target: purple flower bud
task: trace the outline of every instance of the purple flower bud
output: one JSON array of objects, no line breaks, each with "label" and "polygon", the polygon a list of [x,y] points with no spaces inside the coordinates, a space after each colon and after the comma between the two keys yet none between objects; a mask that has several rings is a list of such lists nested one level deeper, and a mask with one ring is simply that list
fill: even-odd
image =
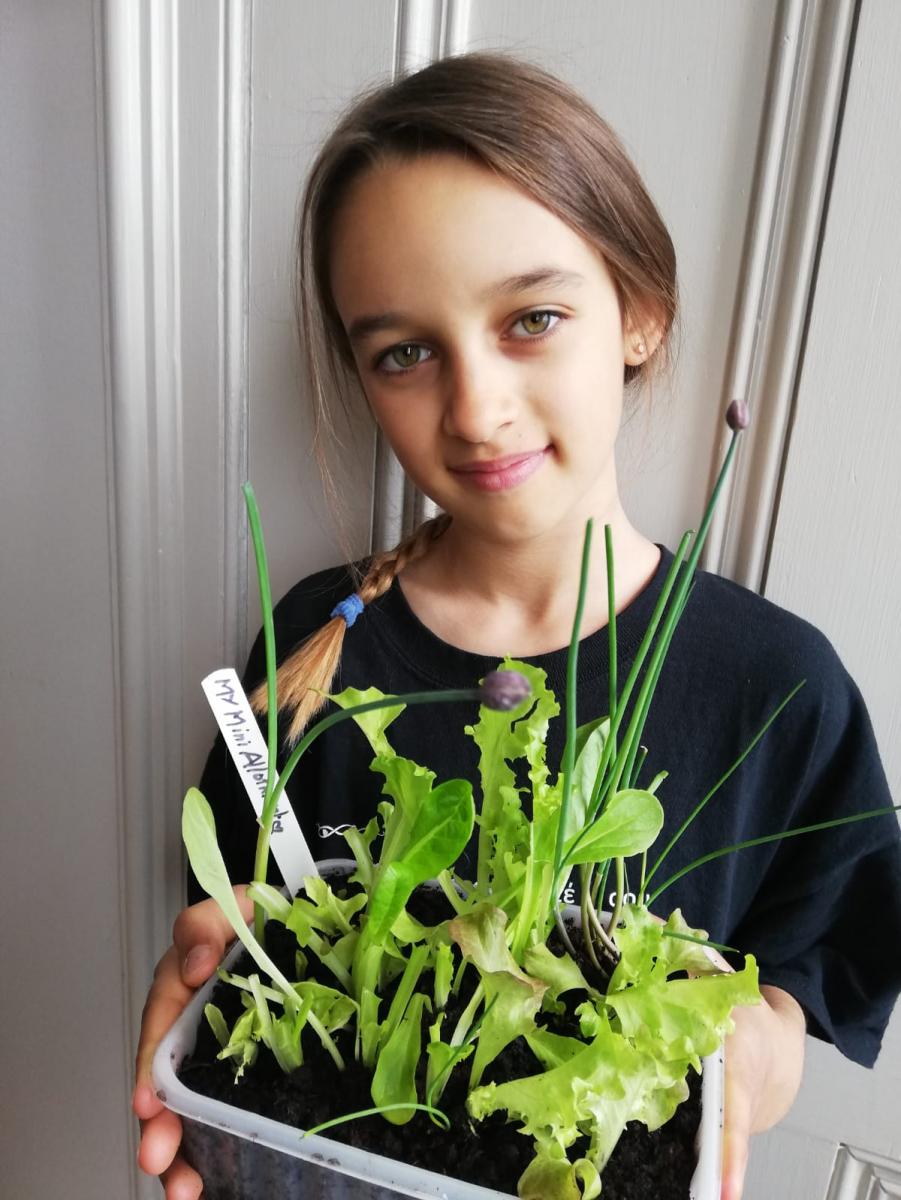
[{"label": "purple flower bud", "polygon": [[734,431],[738,431],[747,428],[750,418],[748,406],[745,402],[739,399],[734,399],[730,404],[727,410],[726,421],[730,429]]},{"label": "purple flower bud", "polygon": [[512,670],[495,670],[486,675],[480,687],[480,702],[489,708],[500,711],[509,711],[515,708],[531,694],[531,688],[527,679],[519,672]]}]

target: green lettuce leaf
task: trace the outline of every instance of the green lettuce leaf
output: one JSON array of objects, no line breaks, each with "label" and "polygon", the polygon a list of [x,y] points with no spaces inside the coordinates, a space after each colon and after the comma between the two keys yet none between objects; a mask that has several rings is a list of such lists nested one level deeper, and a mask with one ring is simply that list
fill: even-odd
[{"label": "green lettuce leaf", "polygon": [[224,1016],[220,1009],[215,1005],[211,1003],[207,1003],[204,1008],[204,1014],[216,1039],[221,1047],[227,1046],[229,1041],[229,1033]]},{"label": "green lettuce leaf", "polygon": [[534,1137],[542,1146],[554,1143],[564,1152],[580,1135],[582,1125],[593,1127],[600,1123],[605,1129],[620,1130],[633,1115],[644,1091],[657,1085],[657,1071],[652,1059],[632,1046],[604,1020],[592,1042],[550,1071],[497,1085],[490,1083],[472,1091],[467,1100],[468,1111],[477,1121],[500,1109],[522,1122],[524,1134]]},{"label": "green lettuce leaf", "polygon": [[[654,1128],[670,1117],[688,1090],[684,1080],[685,1064],[659,1064],[651,1054],[635,1047],[603,1018],[591,1043],[546,1072],[498,1085],[487,1084],[471,1092],[466,1103],[470,1114],[478,1120],[500,1109],[523,1123],[522,1132],[535,1138],[545,1160],[562,1162],[566,1151],[584,1131],[590,1132],[591,1144],[588,1158],[594,1170],[600,1173],[628,1121],[639,1120]],[[576,1164],[571,1164],[568,1179],[561,1167],[545,1177],[548,1187],[552,1181],[556,1191],[547,1194],[544,1200],[568,1196],[578,1176]],[[531,1190],[539,1168],[533,1168],[532,1182],[524,1177]]]},{"label": "green lettuce leaf", "polygon": [[506,913],[486,902],[481,902],[469,913],[456,917],[448,923],[448,935],[458,944],[465,958],[477,965],[486,999],[486,1012],[480,1028],[472,1068],[470,1086],[475,1086],[489,1063],[515,1038],[535,1029],[535,1014],[539,1011],[546,985],[524,973],[518,966],[507,945],[505,933]]},{"label": "green lettuce leaf", "polygon": [[215,822],[210,806],[198,789],[189,787],[184,800],[182,818],[182,836],[194,874],[203,890],[216,900],[237,936],[256,962],[293,1003],[294,999],[293,986],[261,947],[243,918],[216,839]]},{"label": "green lettuce leaf", "polygon": [[[518,1181],[517,1194],[520,1200],[591,1200],[600,1194],[599,1186],[583,1192],[578,1183],[579,1177],[575,1167],[559,1150],[554,1142],[544,1146],[536,1146],[536,1154]],[[595,1183],[598,1176],[595,1171]]]},{"label": "green lettuce leaf", "polygon": [[577,1038],[553,1033],[545,1028],[537,1028],[525,1035],[528,1045],[546,1070],[552,1069],[567,1062],[576,1054],[581,1052],[585,1047],[585,1042]]},{"label": "green lettuce leaf", "polygon": [[226,1044],[216,1057],[220,1060],[231,1058],[236,1061],[235,1083],[241,1078],[246,1067],[254,1065],[258,1052],[259,1028],[256,1010],[253,1004],[239,1017]]},{"label": "green lettuce leaf", "polygon": [[454,970],[454,963],[450,943],[442,943],[437,945],[433,962],[434,978],[434,991],[435,1009],[440,1012],[446,1006],[450,993]]},{"label": "green lettuce leaf", "polygon": [[579,727],[576,732],[576,754],[568,819],[564,834],[564,844],[568,843],[577,832],[585,826],[589,805],[610,727],[609,717],[604,717]]},{"label": "green lettuce leaf", "polygon": [[437,1104],[455,1066],[464,1061],[473,1053],[475,1047],[472,1041],[455,1046],[440,1040],[440,1030],[444,1014],[439,1014],[438,1020],[429,1027],[429,1042],[426,1048],[428,1060],[426,1084],[428,1103]]},{"label": "green lettuce leaf", "polygon": [[[388,1041],[380,1051],[371,1087],[371,1095],[376,1106],[404,1103],[416,1104],[417,1100],[415,1077],[421,1048],[421,1027],[423,1006],[428,1004],[428,997],[418,992],[412,999],[401,1021]],[[413,1117],[415,1109],[386,1111],[383,1117],[394,1124],[403,1125]]]},{"label": "green lettuce leaf", "polygon": [[612,977],[609,991],[614,992],[647,977],[660,959],[665,962],[667,976],[686,970],[692,975],[720,973],[721,968],[710,960],[703,945],[667,935],[673,933],[706,940],[707,932],[689,926],[678,909],[673,912],[664,924],[658,921],[642,905],[624,905],[622,923],[616,932],[616,941],[622,956]]},{"label": "green lettuce leaf", "polygon": [[371,890],[375,868],[372,856],[371,847],[380,830],[380,821],[378,816],[374,816],[362,831],[353,825],[343,833],[357,864],[357,869],[350,877],[350,881],[361,884],[367,893]]},{"label": "green lettuce leaf", "polygon": [[638,789],[625,789],[615,793],[598,819],[582,834],[576,834],[567,845],[564,863],[568,866],[584,863],[602,862],[608,859],[628,857],[646,850],[656,839],[663,825],[664,816],[661,804],[651,792]]},{"label": "green lettuce leaf", "polygon": [[[434,775],[430,772],[420,775],[408,769],[416,764],[399,768],[411,795],[410,809],[416,813],[411,821],[403,814],[404,826],[396,825],[389,855],[388,834],[367,914],[367,938],[376,944],[384,939],[401,913],[415,888],[455,862],[468,843],[474,824],[474,808],[471,784],[462,780],[448,780],[432,790],[431,785]],[[393,770],[394,765],[408,762],[396,757],[388,764],[383,760],[375,760],[387,766],[386,777],[394,785],[398,779]],[[405,794],[396,811],[406,800]]]},{"label": "green lettuce leaf", "polygon": [[617,1014],[622,1032],[637,1047],[654,1055],[658,1062],[688,1061],[700,1071],[700,1058],[715,1051],[734,1027],[730,1014],[734,1006],[757,1004],[760,1000],[755,959],[748,955],[743,970],[685,979],[667,979],[667,963],[661,958],[644,979],[621,990],[607,992],[606,1004]]},{"label": "green lettuce leaf", "polygon": [[571,990],[578,989],[594,996],[600,995],[587,982],[579,967],[569,954],[565,952],[559,957],[550,950],[544,942],[526,948],[524,955],[524,966],[527,973],[547,984],[546,1000],[556,1001],[561,994]]},{"label": "green lettuce leaf", "polygon": [[[391,757],[395,753],[388,741],[384,731],[404,711],[405,705],[393,706],[357,714],[353,719],[366,736],[375,754],[380,756]],[[349,687],[340,693],[329,697],[334,702],[344,709],[384,698],[386,694],[374,687],[362,690]]]},{"label": "green lettuce leaf", "polygon": [[481,707],[478,722],[464,730],[476,743],[480,751],[479,769],[482,791],[476,891],[481,896],[505,889],[509,884],[505,869],[506,856],[510,855],[514,861],[525,855],[528,843],[528,825],[522,814],[513,771],[509,764],[521,758],[528,760],[533,788],[546,781],[545,740],[550,718],[560,713],[559,705],[546,684],[546,673],[530,664],[506,658],[498,669],[519,671],[528,679],[533,693],[513,711],[503,712]]}]

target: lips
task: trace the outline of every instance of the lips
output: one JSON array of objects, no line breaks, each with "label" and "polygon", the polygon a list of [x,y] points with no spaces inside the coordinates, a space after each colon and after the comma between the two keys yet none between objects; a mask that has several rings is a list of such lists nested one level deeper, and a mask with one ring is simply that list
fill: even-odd
[{"label": "lips", "polygon": [[538,450],[516,453],[492,460],[480,461],[471,461],[451,468],[453,473],[461,477],[468,484],[484,491],[503,491],[521,484],[539,469],[550,452],[550,446]]},{"label": "lips", "polygon": [[530,458],[537,454],[544,454],[543,450],[514,453],[497,459],[482,461],[472,461],[457,466],[452,469],[466,473],[492,473],[504,470]]}]

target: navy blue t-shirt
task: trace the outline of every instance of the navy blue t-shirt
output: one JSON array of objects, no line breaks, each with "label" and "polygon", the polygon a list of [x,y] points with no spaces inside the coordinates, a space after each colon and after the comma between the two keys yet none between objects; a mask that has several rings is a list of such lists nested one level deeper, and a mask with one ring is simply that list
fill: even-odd
[{"label": "navy blue t-shirt", "polygon": [[[657,794],[666,813],[660,848],[732,764],[797,682],[806,683],[670,854],[653,887],[694,859],[723,846],[892,803],[868,714],[858,690],[827,639],[813,626],[737,584],[700,571],[655,692],[642,740],[648,751],[638,785],[669,771]],[[873,1065],[901,983],[901,852],[897,819],[890,815],[748,849],[707,863],[666,889],[652,907],[663,916],[679,906],[690,924],[706,929],[712,939],[757,956],[761,979],[794,995],[807,1013],[808,1029],[860,1064]],[[412,612],[397,581],[346,632],[341,667],[332,689],[377,687],[387,693],[474,686],[500,660],[459,650],[436,637]],[[371,752],[362,732],[349,720],[330,729],[314,743],[288,785],[288,794],[316,858],[350,857],[341,832],[347,825],[366,826],[381,798],[382,777],[370,770]],[[473,704],[409,707],[388,729],[393,749],[445,778],[477,779],[478,750],[463,728],[477,717]],[[257,826],[247,796],[220,737],[209,756],[200,785],[215,814],[219,840],[233,881],[251,880]],[[275,609],[278,661],[326,621],[333,606],[355,589],[347,567],[316,573],[295,586]],[[580,724],[607,714],[608,638],[605,628],[581,640],[577,714]],[[619,680],[625,679],[658,597],[673,554],[662,547],[661,563],[647,587],[617,616]],[[525,659],[544,670],[562,709],[549,728],[546,759],[554,777],[563,752],[566,648]],[[262,635],[257,637],[244,677],[248,690],[265,676]],[[188,895],[202,898],[192,876]]]}]

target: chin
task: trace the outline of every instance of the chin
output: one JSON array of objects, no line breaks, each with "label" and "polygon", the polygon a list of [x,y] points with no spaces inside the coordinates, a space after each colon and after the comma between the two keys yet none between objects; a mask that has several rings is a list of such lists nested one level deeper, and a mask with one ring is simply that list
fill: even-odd
[{"label": "chin", "polygon": [[517,511],[511,505],[508,511],[502,512],[499,506],[491,508],[489,521],[485,509],[480,513],[461,512],[458,519],[461,527],[477,532],[487,540],[503,546],[513,548],[527,542],[553,534],[559,527],[564,515],[555,513],[544,506],[541,510]]}]

